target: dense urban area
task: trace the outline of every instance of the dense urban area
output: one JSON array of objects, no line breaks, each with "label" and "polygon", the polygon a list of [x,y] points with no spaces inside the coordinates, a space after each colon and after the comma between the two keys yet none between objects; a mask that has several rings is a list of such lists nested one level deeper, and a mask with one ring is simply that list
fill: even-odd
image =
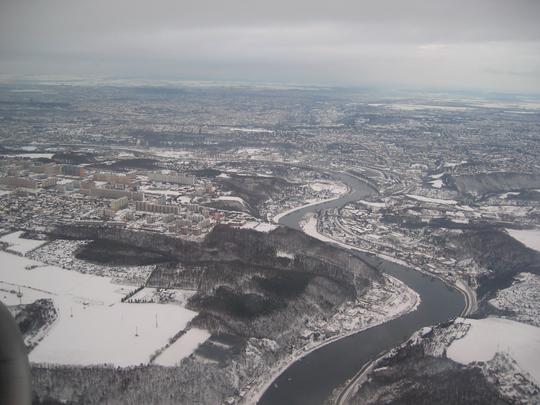
[{"label": "dense urban area", "polygon": [[[280,389],[274,380],[292,365],[343,339],[416,312],[423,295],[383,269],[382,262],[412,269],[458,293],[465,308],[440,324],[426,325],[336,384],[320,403],[442,403],[539,404],[540,395],[540,99],[490,94],[432,94],[384,93],[361,89],[233,85],[54,82],[14,82],[0,87],[0,295],[19,325],[31,361],[34,404],[80,404],[123,403],[247,404],[260,402],[268,388]],[[301,218],[298,229],[284,222],[298,207],[318,207]],[[361,183],[366,190],[361,198],[346,198],[355,192],[349,178]],[[343,204],[326,207],[317,203],[343,199]]]}]

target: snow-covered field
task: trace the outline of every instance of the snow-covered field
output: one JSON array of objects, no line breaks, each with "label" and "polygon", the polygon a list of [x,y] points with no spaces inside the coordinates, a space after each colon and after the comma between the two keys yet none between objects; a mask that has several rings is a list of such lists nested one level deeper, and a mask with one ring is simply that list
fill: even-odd
[{"label": "snow-covered field", "polygon": [[519,367],[530,374],[537,384],[540,383],[540,328],[522,323],[500,318],[489,317],[483,320],[465,319],[461,321],[472,325],[464,337],[456,340],[448,347],[447,354],[449,358],[463,364],[468,364],[475,361],[487,361],[493,358],[497,352],[508,352],[517,363]]},{"label": "snow-covered field", "polygon": [[84,365],[109,363],[118,366],[129,366],[148,362],[152,354],[167,344],[170,338],[183,329],[196,313],[176,304],[158,304],[150,303],[138,304],[120,303],[121,298],[134,287],[125,287],[112,283],[110,277],[103,277],[75,272],[48,265],[5,252],[0,252],[0,260],[3,269],[0,274],[1,288],[0,296],[9,295],[8,303],[18,303],[19,297],[5,291],[8,287],[18,291],[20,286],[22,295],[20,299],[24,302],[30,302],[38,298],[51,298],[58,313],[58,317],[44,338],[30,354],[30,361],[35,362]]},{"label": "snow-covered field", "polygon": [[25,304],[29,304],[39,299],[46,298],[52,298],[52,294],[39,290],[31,288],[26,287],[22,287],[13,284],[0,281],[0,301],[7,306],[14,305]]},{"label": "snow-covered field", "polygon": [[528,230],[520,230],[506,229],[508,234],[526,246],[537,251],[540,251],[540,229]]},{"label": "snow-covered field", "polygon": [[181,337],[158,356],[154,362],[154,364],[165,366],[174,366],[179,364],[182,359],[188,356],[197,349],[198,346],[206,341],[210,337],[210,333],[206,330],[195,328],[190,329]]},{"label": "snow-covered field", "polygon": [[166,345],[169,339],[186,325],[197,313],[175,305],[167,304],[138,304],[116,303],[112,306],[104,305],[88,305],[63,297],[54,301],[60,309],[57,321],[53,325],[47,335],[29,355],[32,362],[76,365],[97,364],[112,364],[116,366],[130,366],[148,362],[153,352]]},{"label": "snow-covered field", "polygon": [[40,240],[34,240],[21,238],[21,235],[25,232],[21,231],[16,232],[5,235],[0,238],[0,241],[9,244],[8,249],[21,254],[24,255],[28,252],[46,243],[46,241]]},{"label": "snow-covered field", "polygon": [[109,278],[83,274],[62,269],[54,266],[44,265],[39,262],[4,252],[0,252],[0,261],[2,265],[2,270],[0,274],[0,281],[16,286],[26,287],[41,291],[49,297],[68,295],[74,300],[91,302],[96,304],[107,305],[117,302],[129,289],[111,283]]}]

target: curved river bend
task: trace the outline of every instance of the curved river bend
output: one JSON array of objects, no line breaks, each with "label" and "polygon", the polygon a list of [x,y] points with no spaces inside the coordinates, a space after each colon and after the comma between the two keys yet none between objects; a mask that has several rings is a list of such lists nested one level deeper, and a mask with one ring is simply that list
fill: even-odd
[{"label": "curved river bend", "polygon": [[[322,404],[330,395],[333,390],[355,375],[365,364],[376,358],[378,354],[399,345],[413,333],[424,326],[440,323],[459,315],[464,308],[464,297],[459,291],[448,286],[438,279],[400,265],[380,259],[368,254],[357,252],[353,252],[376,266],[381,270],[401,280],[420,295],[421,302],[417,310],[391,321],[328,344],[310,353],[287,368],[270,386],[259,401],[259,405],[308,405]],[[350,202],[364,198],[375,193],[371,187],[354,177],[346,174],[339,174],[337,178],[349,185],[351,192],[339,199],[301,208],[282,217],[278,223],[292,228],[300,229],[299,223],[306,214],[332,208],[339,208]]]}]

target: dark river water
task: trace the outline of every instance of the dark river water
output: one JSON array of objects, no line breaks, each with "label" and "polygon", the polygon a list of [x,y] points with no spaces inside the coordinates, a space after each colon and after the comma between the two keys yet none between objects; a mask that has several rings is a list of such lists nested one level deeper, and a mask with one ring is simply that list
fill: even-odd
[{"label": "dark river water", "polygon": [[[258,405],[284,405],[295,404],[310,405],[321,404],[326,400],[333,390],[355,375],[365,364],[377,357],[377,355],[398,345],[408,338],[413,332],[425,326],[442,322],[459,315],[465,307],[464,296],[458,291],[449,287],[440,280],[400,265],[379,259],[369,254],[355,253],[375,265],[381,270],[401,280],[418,293],[422,300],[417,310],[399,318],[339,340],[322,347],[294,363],[280,375],[263,395]],[[308,213],[331,208],[338,208],[352,201],[364,198],[375,193],[371,187],[351,176],[341,173],[338,177],[352,189],[351,193],[337,200],[319,204],[297,210],[281,218],[279,224],[300,230],[299,222]]]}]

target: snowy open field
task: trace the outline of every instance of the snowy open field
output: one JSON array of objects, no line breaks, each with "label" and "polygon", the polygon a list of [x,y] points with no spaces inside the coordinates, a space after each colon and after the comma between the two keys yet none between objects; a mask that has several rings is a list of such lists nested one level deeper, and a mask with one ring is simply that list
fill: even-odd
[{"label": "snowy open field", "polygon": [[[120,303],[121,298],[134,287],[122,286],[112,283],[110,278],[80,273],[42,264],[33,260],[4,252],[0,252],[0,260],[2,267],[0,274],[0,298],[6,296],[7,305],[19,303],[19,297],[4,290],[12,289],[18,292],[20,286],[22,303],[27,303],[39,298],[52,298],[58,313],[58,317],[44,338],[30,354],[30,361],[35,362],[80,365],[109,363],[118,366],[127,366],[147,363],[154,352],[167,344],[170,338],[183,329],[196,313],[176,304],[160,304],[150,303],[138,304]],[[194,343],[186,341],[184,352],[191,351]]]},{"label": "snowy open field", "polygon": [[37,248],[47,242],[46,241],[38,240],[24,239],[20,236],[25,232],[21,231],[17,231],[3,236],[0,239],[1,242],[5,242],[9,245],[8,249],[23,255],[32,250]]},{"label": "snowy open field", "polygon": [[[117,303],[111,306],[103,305],[84,305],[64,297],[55,301],[60,307],[58,319],[40,344],[29,354],[32,362],[76,365],[95,364],[113,364],[117,366],[127,366],[147,363],[153,352],[167,344],[168,339],[186,326],[196,313],[176,305],[166,304],[135,304]],[[190,354],[191,347],[184,350]]]},{"label": "snowy open field", "polygon": [[528,230],[520,230],[506,229],[508,234],[526,246],[537,251],[540,251],[540,229]]},{"label": "snowy open field", "polygon": [[520,368],[531,374],[536,383],[540,383],[540,328],[522,323],[500,318],[489,317],[483,320],[467,319],[462,321],[471,325],[465,337],[456,340],[448,347],[447,354],[449,358],[463,364],[468,364],[475,361],[487,361],[493,358],[496,352],[509,352],[510,356],[517,362]]}]

